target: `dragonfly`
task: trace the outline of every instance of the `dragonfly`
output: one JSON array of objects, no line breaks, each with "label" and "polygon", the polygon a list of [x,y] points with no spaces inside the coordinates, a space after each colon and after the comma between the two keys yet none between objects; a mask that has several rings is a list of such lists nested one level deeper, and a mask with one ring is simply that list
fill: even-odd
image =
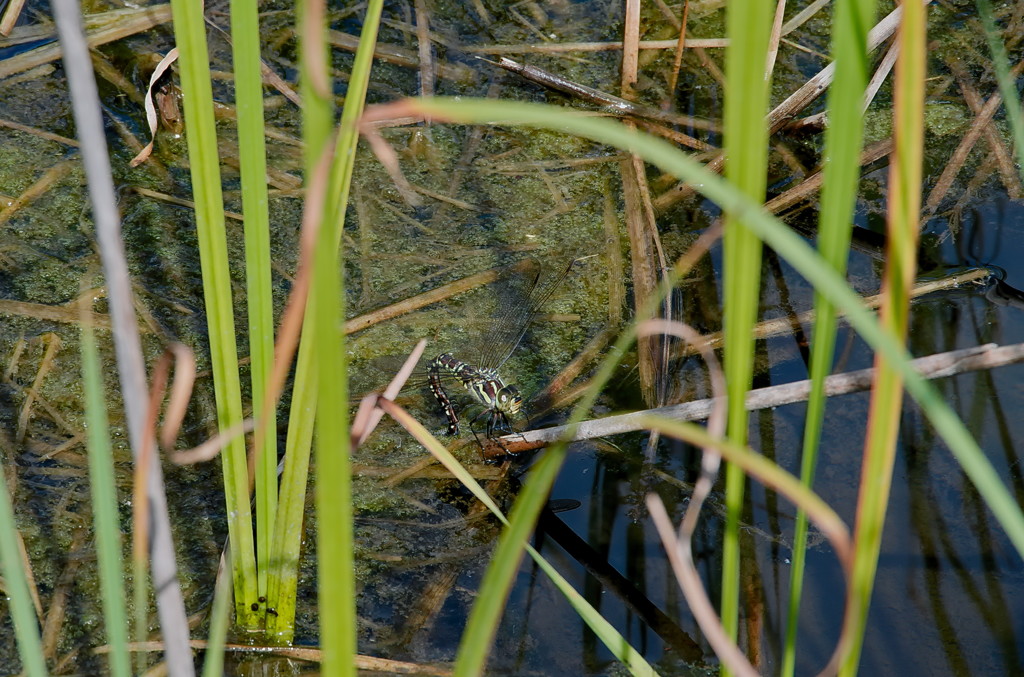
[{"label": "dragonfly", "polygon": [[520,344],[530,324],[543,306],[551,297],[580,259],[575,259],[549,284],[539,285],[541,274],[539,266],[526,288],[525,300],[519,303],[508,303],[498,313],[492,329],[486,337],[487,350],[473,363],[462,360],[449,352],[438,355],[427,366],[428,385],[431,393],[438,403],[448,423],[447,434],[458,435],[460,419],[443,383],[444,379],[461,384],[475,404],[483,408],[470,422],[469,427],[477,441],[483,447],[474,425],[481,419],[486,419],[485,438],[492,441],[501,433],[513,433],[511,420],[521,412],[524,400],[518,388],[503,378],[499,372]]}]

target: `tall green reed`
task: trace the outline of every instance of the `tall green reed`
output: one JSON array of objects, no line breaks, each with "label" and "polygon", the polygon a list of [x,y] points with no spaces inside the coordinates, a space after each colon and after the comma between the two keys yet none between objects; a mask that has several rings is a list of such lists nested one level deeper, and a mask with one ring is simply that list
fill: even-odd
[{"label": "tall green reed", "polygon": [[[896,66],[894,88],[894,152],[890,161],[887,227],[887,254],[883,285],[883,304],[880,311],[880,323],[894,337],[905,340],[909,322],[909,294],[916,272],[922,182],[925,61],[925,8],[918,2],[905,3],[899,31],[900,51]],[[848,593],[840,675],[853,675],[857,671],[881,544],[892,479],[903,398],[903,377],[887,355],[877,355],[857,509],[853,571]]]},{"label": "tall green reed", "polygon": [[[179,63],[195,216],[200,258],[219,429],[225,430],[241,424],[243,418],[230,272],[224,223],[224,211],[210,71],[202,4],[184,0],[172,0],[176,44],[180,54]],[[259,628],[261,619],[251,606],[259,597],[245,440],[236,437],[226,445],[221,455],[234,588],[234,604],[237,623],[246,628]]]},{"label": "tall green reed", "polygon": [[[851,236],[853,211],[859,184],[860,168],[859,156],[863,137],[863,99],[868,80],[867,28],[873,24],[876,11],[874,0],[838,0],[835,6],[832,37],[832,51],[836,72],[827,100],[829,124],[825,134],[824,173],[819,221],[818,250],[826,263],[840,275],[845,275]],[[805,420],[800,480],[808,487],[813,483],[827,398],[824,391],[825,378],[831,373],[837,332],[837,320],[833,304],[820,293],[815,292],[815,318],[811,346],[810,376],[812,383]],[[805,512],[798,510],[795,526],[789,600],[781,675],[792,675],[795,669],[797,631],[806,560],[808,523]]]},{"label": "tall green reed", "polygon": [[254,437],[257,590],[260,596],[266,597],[273,530],[277,509],[276,406],[264,407],[269,390],[274,357],[274,321],[271,270],[270,232],[266,172],[267,164],[265,146],[259,20],[257,3],[231,0],[230,11],[239,160],[245,235],[245,259],[252,410],[264,418],[261,432]]},{"label": "tall green reed", "polygon": [[[764,202],[767,177],[767,128],[764,120],[767,113],[771,78],[766,69],[773,2],[731,3],[727,10],[727,31],[729,42],[726,59],[726,95],[724,110],[724,149],[727,159],[725,173],[732,185],[758,203]],[[723,235],[724,265],[723,327],[725,339],[724,368],[728,392],[727,435],[736,444],[746,444],[749,415],[742,403],[752,383],[754,343],[752,337],[760,296],[761,242],[738,214],[727,213]],[[738,466],[726,464],[726,520],[722,554],[721,617],[727,634],[735,641],[738,630],[740,575],[739,526],[744,504],[745,475]],[[723,674],[729,673],[723,664]]]},{"label": "tall green reed", "polygon": [[90,314],[84,314],[81,332],[81,355],[88,427],[89,480],[98,558],[105,627],[110,648],[110,673],[115,677],[128,677],[131,673],[130,658],[127,650],[128,634],[122,543],[118,512],[118,493],[114,478],[114,465],[106,407],[106,400],[97,347]]}]

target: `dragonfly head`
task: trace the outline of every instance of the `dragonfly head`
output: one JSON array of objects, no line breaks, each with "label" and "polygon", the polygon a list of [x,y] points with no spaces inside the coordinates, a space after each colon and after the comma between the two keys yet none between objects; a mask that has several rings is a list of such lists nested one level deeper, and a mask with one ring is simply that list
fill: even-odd
[{"label": "dragonfly head", "polygon": [[516,387],[512,385],[507,385],[499,389],[494,405],[495,409],[508,416],[516,415],[520,411],[522,404],[522,396]]}]

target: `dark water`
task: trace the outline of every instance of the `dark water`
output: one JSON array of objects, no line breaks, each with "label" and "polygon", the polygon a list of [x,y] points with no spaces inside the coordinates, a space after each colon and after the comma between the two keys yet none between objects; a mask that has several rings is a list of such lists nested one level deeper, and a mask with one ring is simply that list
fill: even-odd
[{"label": "dark water", "polygon": [[[478,271],[531,255],[554,269],[573,256],[598,254],[547,308],[568,318],[540,318],[506,368],[511,380],[530,397],[609,322],[609,280],[629,278],[623,231],[617,157],[606,148],[568,137],[498,127],[481,131],[432,125],[427,131],[389,130],[410,182],[467,203],[463,206],[431,199],[415,209],[406,205],[367,150],[361,153],[344,242],[351,316]],[[1023,563],[961,470],[910,401],[903,415],[891,500],[862,662],[864,674],[1019,674],[1022,670]],[[682,516],[699,463],[698,451],[663,439],[645,467],[646,437],[633,435],[573,447],[551,497],[564,510],[544,516],[534,545],[663,674],[705,674],[716,664],[672,576],[643,504],[647,491],[658,491],[675,517]],[[356,481],[360,651],[393,659],[450,662],[500,530],[452,480],[411,479],[391,487],[378,473],[400,471],[423,458],[423,449],[387,422],[353,460],[363,469]],[[103,669],[83,648],[102,643],[88,516],[76,327],[22,308],[6,311],[0,342],[6,370],[0,392],[0,448],[45,609],[75,562],[70,608],[55,657],[77,650],[79,673]],[[125,167],[132,153],[111,125],[109,138],[122,197],[126,242],[141,304],[148,314],[145,342],[152,358],[171,337],[194,346],[206,368],[201,293],[191,213],[126,189],[141,186],[187,197],[182,141],[163,134],[156,154],[167,169]],[[52,189],[11,217],[0,240],[0,299],[56,306],[73,300],[97,264],[88,220],[79,221],[85,190],[76,164]],[[964,267],[989,266],[1009,287],[1024,288],[1024,204],[1011,198],[979,151],[925,227],[929,276]],[[621,674],[623,670],[529,559],[522,564],[492,653],[489,674]],[[787,605],[794,510],[785,500],[752,483],[745,514],[741,636],[765,674],[778,669]],[[378,388],[390,378],[387,368],[422,337],[430,340],[429,356],[484,340],[502,290],[488,286],[349,337],[353,394]],[[536,43],[536,29],[564,40],[615,40],[621,18],[617,2],[494,7],[486,21],[470,5],[434,6],[431,28],[450,44]],[[1024,340],[1020,302],[1010,289],[973,285],[915,301],[909,344],[914,355]],[[1023,366],[947,378],[937,384],[1015,495],[1024,500],[1020,461]],[[218,466],[167,470],[178,544],[187,607],[191,614],[207,606],[224,530]],[[965,129],[968,114],[944,63],[952,45],[981,43],[970,18],[936,6],[931,86],[926,189],[931,188]],[[849,524],[854,518],[868,395],[837,397],[828,407],[816,488]],[[823,666],[838,635],[845,587],[831,548],[813,532],[800,626],[798,671],[805,675]],[[0,116],[61,134],[73,134],[59,63],[54,71],[12,84],[0,99]],[[60,143],[0,127],[0,193],[14,196],[75,151]],[[438,52],[473,77],[438,81],[438,92],[565,102],[448,46]],[[797,404],[751,415],[751,446],[796,474],[805,406]],[[720,251],[716,248],[679,290],[680,316],[704,331],[719,329]],[[763,275],[763,317],[781,317],[810,308],[812,292],[785,264],[768,254]],[[806,378],[801,339],[790,335],[758,342],[756,387]],[[294,265],[299,200],[282,192],[272,194],[276,291],[283,299]],[[531,55],[518,58],[593,86],[615,90],[618,54],[598,51],[578,58]],[[667,256],[677,257],[716,216],[712,206],[693,199],[658,217]],[[687,55],[677,97],[680,111],[719,118],[721,89],[697,56]],[[170,48],[167,27],[103,48],[100,52],[138,87],[145,83],[148,52]],[[715,492],[706,508],[694,553],[713,600],[719,596],[722,495]],[[788,157],[773,152],[770,185],[782,191],[798,180],[795,163],[812,169],[820,151],[816,137],[782,137]],[[632,354],[627,356],[594,415],[642,407]],[[316,643],[314,539],[308,538],[301,579],[298,642]],[[856,223],[875,230],[883,222],[886,167],[873,165],[865,174]],[[784,48],[775,80],[776,103],[821,66],[813,56]],[[677,401],[708,396],[706,373],[699,360],[674,360],[669,391]],[[380,102],[416,92],[416,72],[396,65],[378,65],[370,97]],[[881,256],[867,247],[850,255],[850,283],[864,294],[877,291]],[[191,442],[211,433],[214,417],[210,382],[203,378],[187,423]],[[144,138],[140,109],[106,80],[101,84],[113,118]],[[668,55],[644,63],[640,97],[654,106],[664,97]],[[23,427],[18,422],[53,333],[62,343],[38,390],[47,407],[35,407]],[[410,390],[399,400],[440,435],[445,425],[424,388]],[[845,329],[840,332],[838,371],[870,367],[871,354]],[[532,461],[524,457],[509,478],[488,487],[508,507]],[[690,8],[695,37],[721,36],[721,14]],[[293,674],[303,668],[262,658],[241,660],[231,670]],[[272,168],[297,175],[299,162],[293,145],[271,143]],[[280,74],[290,78],[294,44],[283,37],[266,57]],[[0,673],[18,664],[7,614],[1,614]],[[796,34],[804,45],[826,50],[827,24],[817,18]],[[297,136],[297,112],[286,103],[267,113],[270,124]],[[645,10],[645,38],[672,38],[671,30],[655,10]],[[229,220],[229,242],[241,285],[241,227]],[[408,32],[386,25],[380,40],[416,49]],[[123,510],[127,519],[128,454],[119,435]],[[288,16],[268,13],[265,26],[270,39],[287,31]],[[214,67],[229,70],[227,44],[212,37]],[[238,210],[237,175],[226,168],[228,209]],[[796,226],[814,222],[813,209],[788,217]],[[347,15],[334,28],[355,33],[359,21]],[[883,118],[891,106],[884,88],[874,116]],[[112,411],[119,402],[108,351]],[[459,452],[467,462],[481,464],[471,444]],[[334,66],[347,70],[351,57],[337,51]],[[987,97],[994,85],[982,74],[977,85]],[[218,80],[218,97],[230,101],[230,86]],[[982,71],[984,54],[963,55]],[[407,19],[398,7],[385,15],[398,23]],[[691,131],[708,142],[720,143],[714,134]]]}]

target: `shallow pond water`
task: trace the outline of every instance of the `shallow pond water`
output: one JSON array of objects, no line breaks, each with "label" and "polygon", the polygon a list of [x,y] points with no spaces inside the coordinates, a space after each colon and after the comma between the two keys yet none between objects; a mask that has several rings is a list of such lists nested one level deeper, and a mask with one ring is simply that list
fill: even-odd
[{"label": "shallow pond water", "polygon": [[[367,149],[361,149],[344,242],[349,316],[354,316],[476,272],[531,257],[553,272],[575,257],[589,256],[546,306],[505,369],[537,413],[532,397],[590,341],[625,314],[617,283],[630,281],[617,153],[599,145],[547,132],[436,126],[385,131],[423,203],[409,206]],[[102,643],[89,517],[75,320],[59,309],[99,281],[77,155],[69,143],[0,126],[0,194],[17,196],[50,170],[54,185],[7,218],[0,253],[0,296],[5,303],[0,348],[6,366],[0,400],[0,456],[16,496],[21,529],[45,609],[63,589],[71,599],[52,658],[69,672],[90,673],[103,668],[85,649]],[[951,455],[909,401],[902,420],[893,489],[861,667],[865,674],[1018,674],[1024,670],[1024,570],[1020,558]],[[662,674],[711,674],[716,664],[672,575],[642,500],[654,488],[677,518],[686,507],[700,452],[662,439],[645,464],[647,437],[630,435],[572,447],[534,540],[536,547]],[[355,457],[361,653],[441,665],[451,661],[500,530],[453,480],[417,476],[395,484],[384,480],[423,459],[423,448],[387,421]],[[927,276],[985,266],[1007,285],[974,284],[924,296],[915,302],[909,344],[914,355],[1024,340],[1021,304],[1011,288],[1024,288],[1024,203],[1013,184],[1005,188],[987,149],[977,151],[924,227]],[[171,338],[191,344],[208,368],[199,272],[191,212],[138,189],[189,196],[182,140],[164,131],[158,140],[155,164],[129,170],[129,134],[146,138],[140,105],[109,75],[101,79],[125,232],[150,358]],[[430,19],[446,69],[435,86],[441,94],[484,95],[584,106],[499,71],[458,46],[533,43],[539,40],[618,40],[622,10],[616,2],[483,4],[437,3]],[[522,564],[492,653],[489,674],[619,674],[625,671],[528,560]],[[743,523],[742,643],[764,673],[774,673],[781,662],[795,509],[773,492],[751,483]],[[429,339],[428,356],[485,344],[505,297],[501,281],[348,336],[352,394],[379,389],[418,339]],[[985,96],[994,91],[974,18],[954,7],[939,4],[934,8],[926,190],[931,190],[972,118],[953,74],[963,58]],[[1024,366],[943,378],[938,386],[1022,504],[1021,459]],[[218,465],[166,469],[187,607],[192,614],[207,608],[225,528]],[[268,101],[268,123],[281,133],[270,143],[276,293],[283,299],[294,271],[300,164],[296,109],[275,93]],[[816,489],[849,524],[854,518],[868,395],[835,397],[828,408]],[[812,531],[800,630],[798,672],[806,675],[823,667],[838,635],[845,585],[830,546]],[[61,67],[10,83],[0,101],[0,120],[15,120],[48,132],[73,136]],[[866,167],[856,220],[866,244],[850,256],[850,283],[865,295],[877,291],[883,255],[868,235],[884,223],[885,161]],[[805,406],[797,403],[751,414],[751,446],[797,474]],[[686,56],[677,91],[679,111],[715,120],[721,116],[720,49]],[[721,249],[716,245],[677,293],[682,318],[705,332],[720,329]],[[824,64],[812,51],[827,51],[827,19],[816,17],[793,36],[810,52],[783,48],[774,82],[776,104]],[[812,306],[812,290],[782,261],[767,253],[763,273],[762,317],[789,317]],[[139,89],[148,77],[152,53],[172,46],[165,25],[99,49],[103,62]],[[755,388],[806,378],[806,337],[798,333],[760,340]],[[776,193],[795,185],[819,161],[820,137],[794,133],[774,139],[769,184]],[[617,52],[516,57],[608,92],[617,89]],[[658,215],[666,256],[676,258],[718,217],[713,205],[691,197]],[[718,598],[723,498],[716,491],[705,511],[694,554],[712,599]],[[289,6],[265,6],[266,59],[281,76],[294,79]],[[505,477],[469,443],[457,450],[508,507],[535,456],[518,457]],[[307,537],[300,586],[298,643],[317,643],[315,540]],[[594,414],[643,408],[633,354],[628,354]],[[709,396],[705,367],[695,357],[674,359],[668,389],[672,402]],[[376,66],[370,96],[376,103],[417,92],[416,70],[389,62]],[[666,95],[669,54],[646,52],[639,96],[655,107]],[[201,440],[215,428],[212,388],[205,377],[187,421],[188,441]],[[109,341],[105,344],[126,520],[129,471]],[[438,433],[446,426],[420,378],[399,400]],[[389,9],[380,41],[416,51],[406,5]],[[846,328],[841,333],[837,372],[869,367],[873,356]],[[691,4],[692,36],[721,36],[723,11],[711,2]],[[230,671],[297,675],[310,667],[261,657],[232,662]],[[16,649],[7,613],[0,614],[0,672],[16,672]],[[241,225],[228,221],[240,316],[244,314]],[[888,134],[886,88],[870,113],[869,142]],[[670,23],[654,9],[645,8],[645,38],[674,38]],[[224,142],[228,209],[239,210],[232,142]],[[210,47],[215,69],[228,72],[230,48],[214,33]],[[357,33],[359,11],[338,9],[332,27]],[[813,205],[784,217],[798,228],[815,221]],[[688,129],[705,143],[721,143],[714,131]],[[351,57],[336,50],[333,64],[343,76]],[[217,97],[230,102],[230,81],[217,79]],[[307,535],[315,533],[315,515],[308,511]],[[656,192],[671,184],[651,174]],[[542,419],[556,423],[564,409]]]}]

